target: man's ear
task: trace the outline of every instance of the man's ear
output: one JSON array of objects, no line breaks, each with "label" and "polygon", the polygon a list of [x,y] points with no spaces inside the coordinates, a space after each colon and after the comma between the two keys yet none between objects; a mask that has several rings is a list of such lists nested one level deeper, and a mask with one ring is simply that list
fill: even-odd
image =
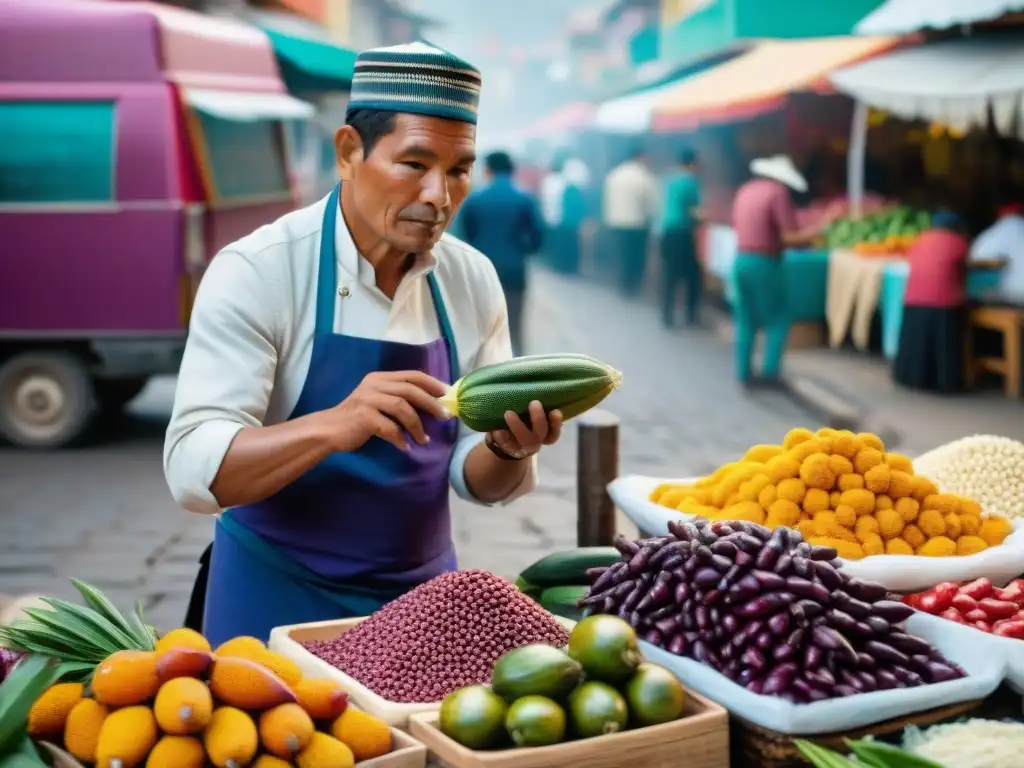
[{"label": "man's ear", "polygon": [[336,132],[334,139],[337,169],[341,180],[351,182],[363,160],[364,154],[362,142],[356,130],[348,125],[343,125]]}]

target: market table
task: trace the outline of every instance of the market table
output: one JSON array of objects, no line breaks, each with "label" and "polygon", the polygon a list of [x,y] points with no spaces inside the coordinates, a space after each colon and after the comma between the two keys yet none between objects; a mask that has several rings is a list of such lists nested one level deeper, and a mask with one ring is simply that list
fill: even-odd
[{"label": "market table", "polygon": [[[882,284],[878,307],[881,314],[882,330],[882,347],[884,356],[888,359],[895,359],[898,350],[903,314],[903,303],[909,271],[909,264],[905,261],[893,261],[886,264],[883,270]],[[968,296],[972,298],[980,298],[999,285],[1000,274],[996,270],[968,270],[966,288]]]},{"label": "market table", "polygon": [[[828,278],[828,252],[824,250],[808,249],[787,249],[783,256],[784,280],[791,314],[790,318],[793,323],[821,323],[825,318],[826,289]],[[706,228],[706,270],[723,281],[726,301],[732,306],[734,302],[734,289],[730,277],[738,248],[734,230],[726,225],[712,224]]]}]

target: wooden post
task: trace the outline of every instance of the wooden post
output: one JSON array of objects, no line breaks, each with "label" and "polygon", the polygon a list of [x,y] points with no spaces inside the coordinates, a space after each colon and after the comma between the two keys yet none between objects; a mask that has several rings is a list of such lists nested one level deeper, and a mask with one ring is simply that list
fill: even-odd
[{"label": "wooden post", "polygon": [[613,413],[600,409],[594,409],[578,416],[577,503],[577,546],[602,546],[611,545],[616,531],[616,517],[614,504],[607,492],[607,485],[617,477],[619,454],[619,420]]}]

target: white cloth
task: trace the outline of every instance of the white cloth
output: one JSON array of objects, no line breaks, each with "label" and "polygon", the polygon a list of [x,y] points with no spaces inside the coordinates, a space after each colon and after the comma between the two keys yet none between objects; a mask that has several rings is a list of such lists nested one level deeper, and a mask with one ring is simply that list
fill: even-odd
[{"label": "white cloth", "polygon": [[793,164],[792,160],[787,155],[777,155],[767,158],[759,158],[752,161],[749,166],[752,174],[777,181],[797,192],[801,193],[806,192],[808,188],[806,180]]},{"label": "white cloth", "polygon": [[604,185],[603,222],[607,227],[629,229],[639,229],[649,227],[657,215],[660,195],[660,186],[654,174],[643,164],[635,160],[630,160],[619,165],[608,174]]},{"label": "white cloth", "polygon": [[[312,354],[320,236],[326,199],[291,213],[226,247],[212,260],[197,293],[164,450],[164,471],[177,504],[193,512],[212,514],[222,511],[209,488],[236,433],[246,426],[273,425],[287,420],[301,394]],[[492,263],[476,250],[446,233],[431,254],[422,255],[403,279],[392,302],[376,287],[374,269],[358,253],[340,215],[336,238],[337,279],[335,333],[414,344],[433,342],[441,335],[425,274],[434,271],[447,307],[460,358],[460,376],[482,365],[503,361],[512,357],[505,299]],[[450,483],[460,497],[474,501],[463,478],[466,455],[485,437],[461,426],[450,469]],[[525,478],[504,503],[531,491],[536,485],[536,460]],[[341,288],[348,289],[348,297],[341,298]]]},{"label": "white cloth", "polygon": [[970,260],[1006,259],[1007,263],[1000,273],[999,293],[1017,301],[1024,301],[1024,217],[1015,214],[1002,217],[976,238],[971,247]]},{"label": "white cloth", "polygon": [[551,172],[544,176],[540,184],[539,193],[542,215],[547,226],[556,227],[561,224],[563,216],[564,193],[566,186],[566,181],[561,173]]}]

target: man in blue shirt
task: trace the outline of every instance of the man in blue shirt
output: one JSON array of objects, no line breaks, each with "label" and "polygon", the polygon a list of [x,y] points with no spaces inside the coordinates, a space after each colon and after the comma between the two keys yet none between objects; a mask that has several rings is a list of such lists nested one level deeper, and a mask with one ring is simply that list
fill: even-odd
[{"label": "man in blue shirt", "polygon": [[687,322],[691,325],[697,324],[702,288],[702,275],[697,256],[696,241],[701,194],[697,171],[697,157],[693,150],[685,149],[680,153],[678,166],[668,177],[664,185],[661,212],[661,238],[660,242],[662,298],[662,321],[666,327],[673,327],[677,292],[680,283],[684,283],[686,291],[685,302]]},{"label": "man in blue shirt", "polygon": [[522,354],[522,318],[526,287],[526,258],[541,249],[543,226],[538,209],[532,198],[512,183],[515,166],[506,152],[493,152],[485,158],[485,173],[489,183],[483,190],[472,194],[464,204],[458,217],[464,240],[490,258],[495,267],[506,298],[512,346],[514,355]]}]

